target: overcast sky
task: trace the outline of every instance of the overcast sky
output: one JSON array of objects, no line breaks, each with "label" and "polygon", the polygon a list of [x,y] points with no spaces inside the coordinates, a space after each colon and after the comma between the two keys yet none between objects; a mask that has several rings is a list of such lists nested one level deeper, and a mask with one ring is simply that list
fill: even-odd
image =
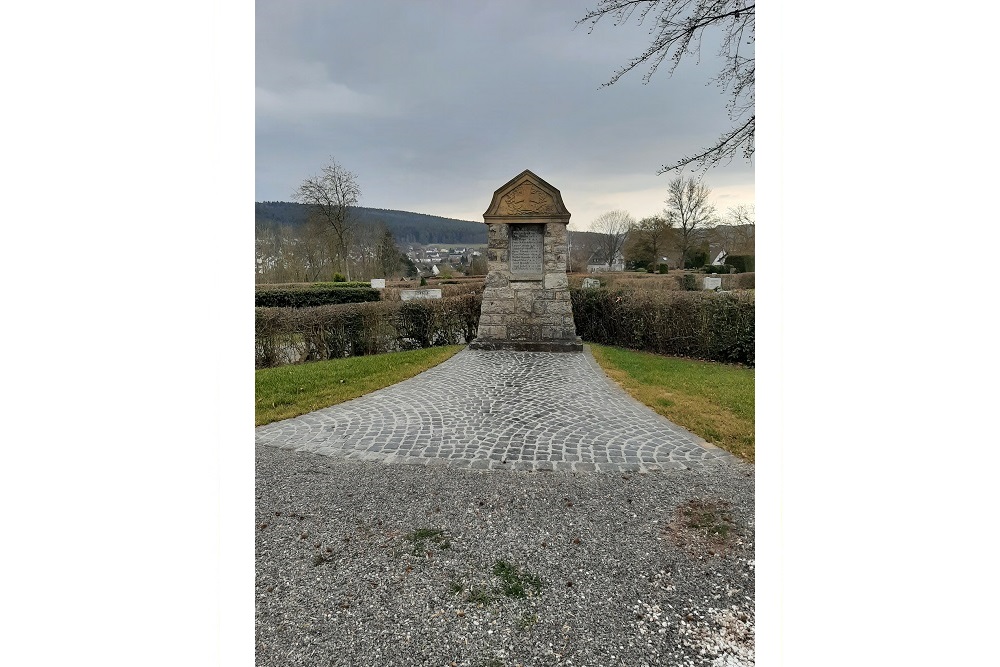
[{"label": "overcast sky", "polygon": [[[560,190],[571,215],[571,228],[582,229],[603,212],[621,207],[640,218],[662,210],[670,174],[656,175],[658,167],[706,147],[730,125],[725,110],[726,97],[708,80],[717,72],[716,43],[705,42],[700,65],[692,61],[669,77],[663,68],[644,86],[637,70],[610,87],[601,87],[621,65],[648,45],[647,26],[600,23],[593,33],[575,23],[597,0],[472,2],[439,0],[428,2],[344,2],[324,0],[257,1],[256,15],[256,200],[289,200],[302,179],[316,174],[332,158],[357,175],[362,194],[361,205],[481,221],[494,190],[528,168]],[[727,166],[709,170],[704,177],[720,214],[738,204],[754,202],[754,166],[739,158]]]}]

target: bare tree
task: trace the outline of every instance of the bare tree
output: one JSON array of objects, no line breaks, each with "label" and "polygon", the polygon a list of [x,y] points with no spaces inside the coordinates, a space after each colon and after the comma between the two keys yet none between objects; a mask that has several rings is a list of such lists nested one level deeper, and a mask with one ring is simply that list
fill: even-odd
[{"label": "bare tree", "polygon": [[746,225],[755,226],[755,205],[751,204],[750,205],[742,204],[735,207],[730,207],[728,211],[729,220],[728,224],[740,226]]},{"label": "bare tree", "polygon": [[359,225],[352,233],[350,249],[346,255],[346,274],[350,276],[355,280],[367,280],[373,277],[378,277],[375,262],[375,249],[378,241],[376,230],[370,225]]},{"label": "bare tree", "polygon": [[296,280],[295,240],[285,226],[276,223],[257,221],[257,243],[256,254],[257,274],[256,283],[272,283],[291,282]]},{"label": "bare tree", "polygon": [[310,215],[304,228],[301,232],[299,240],[300,248],[299,252],[304,262],[307,280],[313,282],[320,280],[321,275],[326,272],[333,258],[330,252],[330,228],[320,216]]},{"label": "bare tree", "polygon": [[567,272],[586,272],[588,263],[591,257],[598,253],[600,244],[597,242],[598,236],[590,232],[578,231],[567,231]]},{"label": "bare tree", "polygon": [[600,235],[600,249],[610,271],[616,258],[621,252],[628,234],[635,223],[634,218],[627,212],[623,210],[614,210],[603,214],[591,223],[590,230]]},{"label": "bare tree", "polygon": [[727,217],[717,229],[717,239],[729,255],[753,255],[755,244],[755,216],[754,205],[740,205],[729,208]]},{"label": "bare tree", "polygon": [[634,226],[626,244],[625,250],[631,261],[635,261],[649,264],[651,270],[655,270],[661,259],[671,239],[673,222],[664,215],[658,215],[642,219]]},{"label": "bare tree", "polygon": [[357,224],[353,209],[359,203],[360,189],[356,180],[356,175],[344,168],[331,158],[331,163],[323,168],[320,175],[306,178],[293,196],[295,200],[310,207],[312,215],[323,221],[331,229],[339,269],[349,275],[347,257]]},{"label": "bare tree", "polygon": [[715,207],[707,201],[712,190],[698,179],[679,176],[669,182],[665,213],[668,219],[676,225],[678,245],[681,256],[681,268],[685,267],[691,251],[701,231],[708,230],[716,224]]},{"label": "bare tree", "polygon": [[754,49],[755,39],[755,0],[599,0],[598,5],[576,23],[589,23],[591,34],[602,17],[610,17],[614,25],[621,25],[635,15],[640,25],[649,17],[652,41],[644,51],[618,70],[604,86],[609,86],[640,65],[649,66],[642,80],[646,84],[663,61],[670,58],[668,76],[672,75],[685,56],[700,59],[701,42],[706,30],[711,37],[719,36],[721,43],[718,53],[724,65],[713,80],[729,97],[726,107],[733,126],[722,134],[713,145],[696,154],[684,157],[673,164],[659,167],[658,174],[696,164],[706,169],[724,161],[728,164],[740,152],[749,161],[754,153],[755,109],[754,95],[755,65]]}]

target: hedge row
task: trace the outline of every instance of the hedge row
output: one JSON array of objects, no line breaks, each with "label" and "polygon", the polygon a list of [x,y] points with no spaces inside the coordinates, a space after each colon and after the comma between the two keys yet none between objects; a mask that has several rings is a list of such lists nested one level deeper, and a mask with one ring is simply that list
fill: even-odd
[{"label": "hedge row", "polygon": [[[482,295],[469,294],[436,300],[391,301],[320,306],[309,308],[256,308],[256,368],[308,361],[374,354],[439,345],[466,343],[477,334]],[[697,292],[590,289],[570,288],[577,333],[586,341],[667,355],[682,356],[732,363],[754,364],[754,294],[743,292]]]},{"label": "hedge row", "polygon": [[282,307],[299,308],[329,305],[380,301],[380,292],[366,284],[364,286],[348,287],[319,287],[304,289],[300,288],[261,290],[255,292],[255,306],[280,308]]},{"label": "hedge row", "polygon": [[326,282],[300,283],[287,283],[255,284],[255,291],[293,290],[306,290],[338,288],[347,288],[370,287],[370,282],[366,281],[334,282]]},{"label": "hedge row", "polygon": [[591,289],[571,289],[574,318],[577,332],[585,341],[666,355],[683,356],[732,363],[754,364],[754,299],[752,294],[737,292],[725,293]]},{"label": "hedge row", "polygon": [[260,368],[300,362],[376,354],[441,345],[464,343],[474,338],[478,325],[482,297],[475,295],[465,295],[437,300],[424,300],[326,305],[309,308],[256,308],[255,367]]}]

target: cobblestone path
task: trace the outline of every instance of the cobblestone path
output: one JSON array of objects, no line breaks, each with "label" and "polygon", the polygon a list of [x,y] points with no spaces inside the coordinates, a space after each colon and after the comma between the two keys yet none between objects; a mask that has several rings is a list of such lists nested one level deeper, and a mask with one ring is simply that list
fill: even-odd
[{"label": "cobblestone path", "polygon": [[257,443],[349,459],[382,460],[389,463],[531,470],[612,471],[647,471],[726,464],[736,458],[672,423],[631,398],[605,375],[589,353],[560,353],[463,350],[440,365],[400,383],[341,404],[256,428]]}]

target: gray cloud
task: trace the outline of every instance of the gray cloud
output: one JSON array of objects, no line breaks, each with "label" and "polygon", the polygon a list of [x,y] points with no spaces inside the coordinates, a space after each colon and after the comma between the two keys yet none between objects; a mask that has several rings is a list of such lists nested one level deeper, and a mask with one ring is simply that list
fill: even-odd
[{"label": "gray cloud", "polygon": [[[669,79],[664,70],[643,86],[638,71],[607,88],[600,87],[620,65],[647,45],[646,31],[643,27],[602,25],[592,34],[574,24],[587,8],[587,3],[350,2],[338,3],[308,1],[257,4],[257,200],[287,199],[302,179],[317,172],[331,156],[358,175],[365,205],[479,219],[493,189],[527,167],[560,188],[572,211],[568,192],[585,193],[587,200],[618,194],[621,209],[647,205],[626,193],[666,187],[667,175],[655,177],[657,167],[709,144],[728,124],[722,94],[706,81],[716,72],[708,44],[699,67],[686,66]],[[752,195],[752,166],[734,163],[707,173],[708,184],[725,182]],[[584,218],[595,213],[577,197]]]}]

